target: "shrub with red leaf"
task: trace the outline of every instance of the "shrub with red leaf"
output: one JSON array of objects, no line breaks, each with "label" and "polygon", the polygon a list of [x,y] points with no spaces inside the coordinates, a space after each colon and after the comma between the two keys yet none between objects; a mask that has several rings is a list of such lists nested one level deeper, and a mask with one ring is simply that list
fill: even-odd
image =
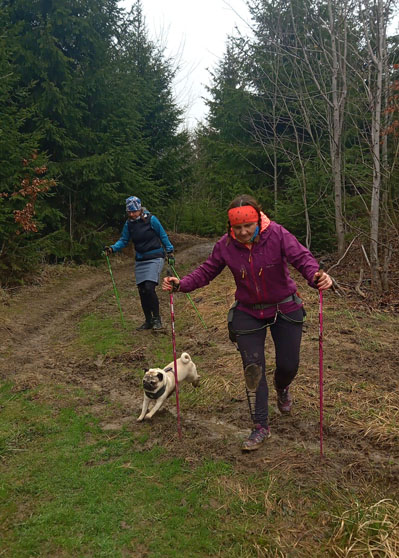
[{"label": "shrub with red leaf", "polygon": [[20,226],[20,230],[15,231],[17,235],[23,232],[38,232],[37,225],[34,220],[35,214],[35,205],[39,195],[49,191],[57,183],[52,179],[47,179],[42,176],[48,171],[46,166],[33,166],[32,164],[37,158],[37,153],[33,153],[30,159],[23,159],[22,163],[24,168],[26,168],[28,172],[21,181],[20,185],[20,189],[15,191],[11,194],[4,193],[0,194],[0,197],[19,198],[17,197],[27,198],[25,206],[20,210],[14,210],[14,221]]}]

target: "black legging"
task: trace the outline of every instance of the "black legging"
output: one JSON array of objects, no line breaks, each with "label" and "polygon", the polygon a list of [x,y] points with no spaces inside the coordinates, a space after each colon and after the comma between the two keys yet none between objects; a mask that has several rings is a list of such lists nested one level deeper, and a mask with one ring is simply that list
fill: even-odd
[{"label": "black legging", "polygon": [[[233,330],[238,331],[256,330],[250,333],[237,334],[237,341],[244,368],[249,364],[258,364],[262,369],[262,376],[256,391],[255,414],[255,422],[264,426],[268,426],[268,388],[265,371],[265,344],[267,328],[261,326],[274,322],[274,318],[265,320],[257,319],[242,311],[235,309],[232,324]],[[271,333],[275,347],[276,366],[274,379],[277,388],[283,389],[289,385],[296,375],[299,367],[299,358],[302,330],[303,310],[299,309],[286,315],[290,319],[300,323],[291,322],[278,315],[276,322],[270,326]]]},{"label": "black legging", "polygon": [[159,302],[158,297],[155,290],[157,283],[152,281],[147,280],[137,285],[140,296],[141,303],[144,314],[147,322],[150,323],[153,317],[159,317]]}]

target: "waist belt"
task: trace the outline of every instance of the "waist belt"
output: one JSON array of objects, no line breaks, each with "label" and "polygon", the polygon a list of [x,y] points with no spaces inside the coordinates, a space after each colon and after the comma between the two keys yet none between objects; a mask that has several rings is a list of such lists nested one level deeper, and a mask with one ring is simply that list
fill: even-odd
[{"label": "waist belt", "polygon": [[300,305],[302,304],[302,300],[298,295],[294,293],[281,301],[274,303],[261,303],[250,305],[243,305],[249,307],[255,310],[260,310],[273,307],[278,306],[285,303],[293,301]]}]

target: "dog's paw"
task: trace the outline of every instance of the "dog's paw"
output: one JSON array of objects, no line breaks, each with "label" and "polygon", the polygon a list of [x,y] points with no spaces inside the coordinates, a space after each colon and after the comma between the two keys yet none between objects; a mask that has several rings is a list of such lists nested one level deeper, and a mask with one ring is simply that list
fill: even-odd
[{"label": "dog's paw", "polygon": [[151,419],[153,415],[149,413],[143,418],[146,420],[147,420]]},{"label": "dog's paw", "polygon": [[140,416],[135,420],[138,422],[142,422],[144,418],[145,417]]}]

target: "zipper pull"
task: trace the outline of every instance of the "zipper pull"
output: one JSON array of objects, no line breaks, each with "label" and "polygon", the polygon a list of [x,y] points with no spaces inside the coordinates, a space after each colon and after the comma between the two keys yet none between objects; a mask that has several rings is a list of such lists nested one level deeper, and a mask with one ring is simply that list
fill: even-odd
[{"label": "zipper pull", "polygon": [[259,273],[259,276],[261,276],[263,269],[261,266]]}]

